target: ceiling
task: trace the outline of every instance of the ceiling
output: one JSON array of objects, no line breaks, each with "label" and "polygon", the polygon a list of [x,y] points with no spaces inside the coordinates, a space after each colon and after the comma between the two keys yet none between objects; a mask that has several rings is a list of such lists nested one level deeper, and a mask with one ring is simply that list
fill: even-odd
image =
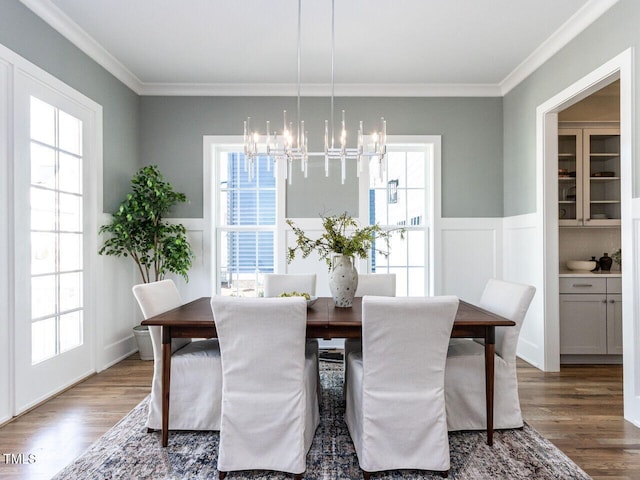
[{"label": "ceiling", "polygon": [[[335,95],[503,95],[616,2],[610,0],[335,0]],[[297,0],[20,0],[28,7],[86,52],[139,94],[295,95],[297,91]],[[331,0],[301,0],[301,71],[302,95],[327,95],[331,89]]]}]

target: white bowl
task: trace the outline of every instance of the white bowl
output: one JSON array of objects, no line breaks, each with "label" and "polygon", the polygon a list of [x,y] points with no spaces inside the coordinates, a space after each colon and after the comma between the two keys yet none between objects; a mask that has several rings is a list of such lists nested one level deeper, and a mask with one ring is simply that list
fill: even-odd
[{"label": "white bowl", "polygon": [[597,262],[593,261],[573,260],[568,262],[567,260],[566,265],[570,270],[575,271],[579,271],[588,272],[592,270],[596,267],[596,263]]}]

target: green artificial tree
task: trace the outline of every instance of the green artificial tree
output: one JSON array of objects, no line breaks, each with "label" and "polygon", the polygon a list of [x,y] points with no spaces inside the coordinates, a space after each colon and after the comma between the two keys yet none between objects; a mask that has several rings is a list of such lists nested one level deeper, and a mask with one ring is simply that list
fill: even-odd
[{"label": "green artificial tree", "polygon": [[140,169],[132,178],[132,190],[113,215],[111,223],[102,226],[98,232],[109,235],[100,249],[99,254],[128,257],[134,260],[145,283],[162,280],[168,272],[180,275],[188,282],[188,271],[192,264],[193,254],[191,247],[187,240],[185,226],[178,224],[173,224],[163,221],[163,217],[177,204],[187,200],[183,193],[175,192],[172,185],[164,180],[157,166],[147,166]]}]

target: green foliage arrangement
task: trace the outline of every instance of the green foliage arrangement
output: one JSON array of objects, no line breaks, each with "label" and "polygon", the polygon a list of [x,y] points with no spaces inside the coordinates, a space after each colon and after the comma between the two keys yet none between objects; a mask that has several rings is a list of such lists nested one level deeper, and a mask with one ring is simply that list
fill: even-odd
[{"label": "green foliage arrangement", "polygon": [[186,196],[182,193],[175,192],[172,185],[164,180],[157,166],[147,166],[140,169],[132,178],[132,190],[113,215],[112,222],[99,228],[99,234],[109,234],[98,254],[131,257],[135,262],[145,283],[163,279],[166,273],[171,272],[182,276],[188,282],[188,271],[192,264],[193,255],[191,247],[186,238],[186,230],[183,225],[164,222],[163,218],[175,204],[186,201]]},{"label": "green foliage arrangement", "polygon": [[614,262],[620,266],[621,266],[622,258],[622,256],[621,249],[617,249],[611,256]]},{"label": "green foliage arrangement", "polygon": [[375,249],[387,258],[389,251],[389,241],[392,234],[398,231],[404,239],[404,229],[388,230],[383,230],[378,224],[363,226],[345,212],[339,215],[321,217],[324,233],[317,239],[310,239],[302,229],[295,225],[292,220],[286,220],[296,236],[296,246],[288,249],[287,261],[290,263],[295,257],[298,252],[302,252],[302,258],[306,258],[315,250],[331,269],[332,255],[344,255],[352,257],[367,258],[371,250],[373,242],[378,239],[383,241],[385,249]]}]

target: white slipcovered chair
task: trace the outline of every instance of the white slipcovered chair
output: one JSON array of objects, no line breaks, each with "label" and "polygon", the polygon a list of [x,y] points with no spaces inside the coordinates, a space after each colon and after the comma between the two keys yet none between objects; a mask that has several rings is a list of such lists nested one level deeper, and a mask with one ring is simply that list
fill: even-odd
[{"label": "white slipcovered chair", "polygon": [[315,296],[316,288],[316,274],[265,274],[264,279],[264,297],[277,297],[282,293],[289,293],[293,291],[300,293],[307,293],[311,296]]},{"label": "white slipcovered chair", "polygon": [[[365,295],[380,296],[396,296],[396,274],[358,274],[358,284],[355,297],[364,297]],[[362,343],[360,338],[347,338],[344,344],[344,380],[345,390],[348,375],[347,368],[347,359],[349,354],[353,352],[362,352]]]},{"label": "white slipcovered chair", "polygon": [[[169,427],[172,430],[219,430],[220,426],[222,373],[219,348],[217,339],[194,341],[190,339],[172,339]],[[133,292],[145,319],[165,312],[183,304],[175,284],[170,279],[133,286]],[[147,424],[148,430],[157,430],[162,428],[162,352],[161,326],[149,326],[152,343],[154,360],[154,368]]]},{"label": "white slipcovered chair", "polygon": [[[264,297],[270,298],[273,297],[278,297],[283,293],[289,293],[294,292],[303,293],[307,293],[311,296],[315,296],[316,292],[316,274],[265,274],[264,279]],[[316,361],[319,362],[319,343],[317,339],[308,339],[306,342],[306,352],[315,355]],[[318,372],[317,385],[318,402],[321,403],[321,387],[320,378]]]},{"label": "white slipcovered chair", "polygon": [[[514,327],[495,327],[494,390],[494,429],[521,428],[523,424],[518,393],[518,384],[516,372],[516,352],[519,334],[526,314],[536,289],[532,286],[493,279],[489,279],[478,306],[515,322]],[[481,340],[455,339],[450,342],[447,358],[445,381],[445,391],[448,425],[449,431],[466,430],[486,430],[485,364],[484,345]]]},{"label": "white slipcovered chair", "polygon": [[219,478],[223,479],[228,471],[249,470],[255,469],[280,471],[294,474],[294,478],[301,478],[306,468],[306,457],[319,422],[319,410],[316,391],[317,362],[313,355],[305,354],[306,316],[306,302],[301,297],[269,298],[213,297],[211,303],[220,345],[223,377],[222,410],[218,462]]},{"label": "white slipcovered chair", "polygon": [[362,352],[353,352],[348,357],[349,371],[345,418],[365,479],[369,478],[369,472],[404,469],[416,469],[449,472],[450,462],[444,391],[444,373],[447,348],[459,300],[452,296],[430,297],[407,297],[397,298],[364,296],[362,306]]}]

